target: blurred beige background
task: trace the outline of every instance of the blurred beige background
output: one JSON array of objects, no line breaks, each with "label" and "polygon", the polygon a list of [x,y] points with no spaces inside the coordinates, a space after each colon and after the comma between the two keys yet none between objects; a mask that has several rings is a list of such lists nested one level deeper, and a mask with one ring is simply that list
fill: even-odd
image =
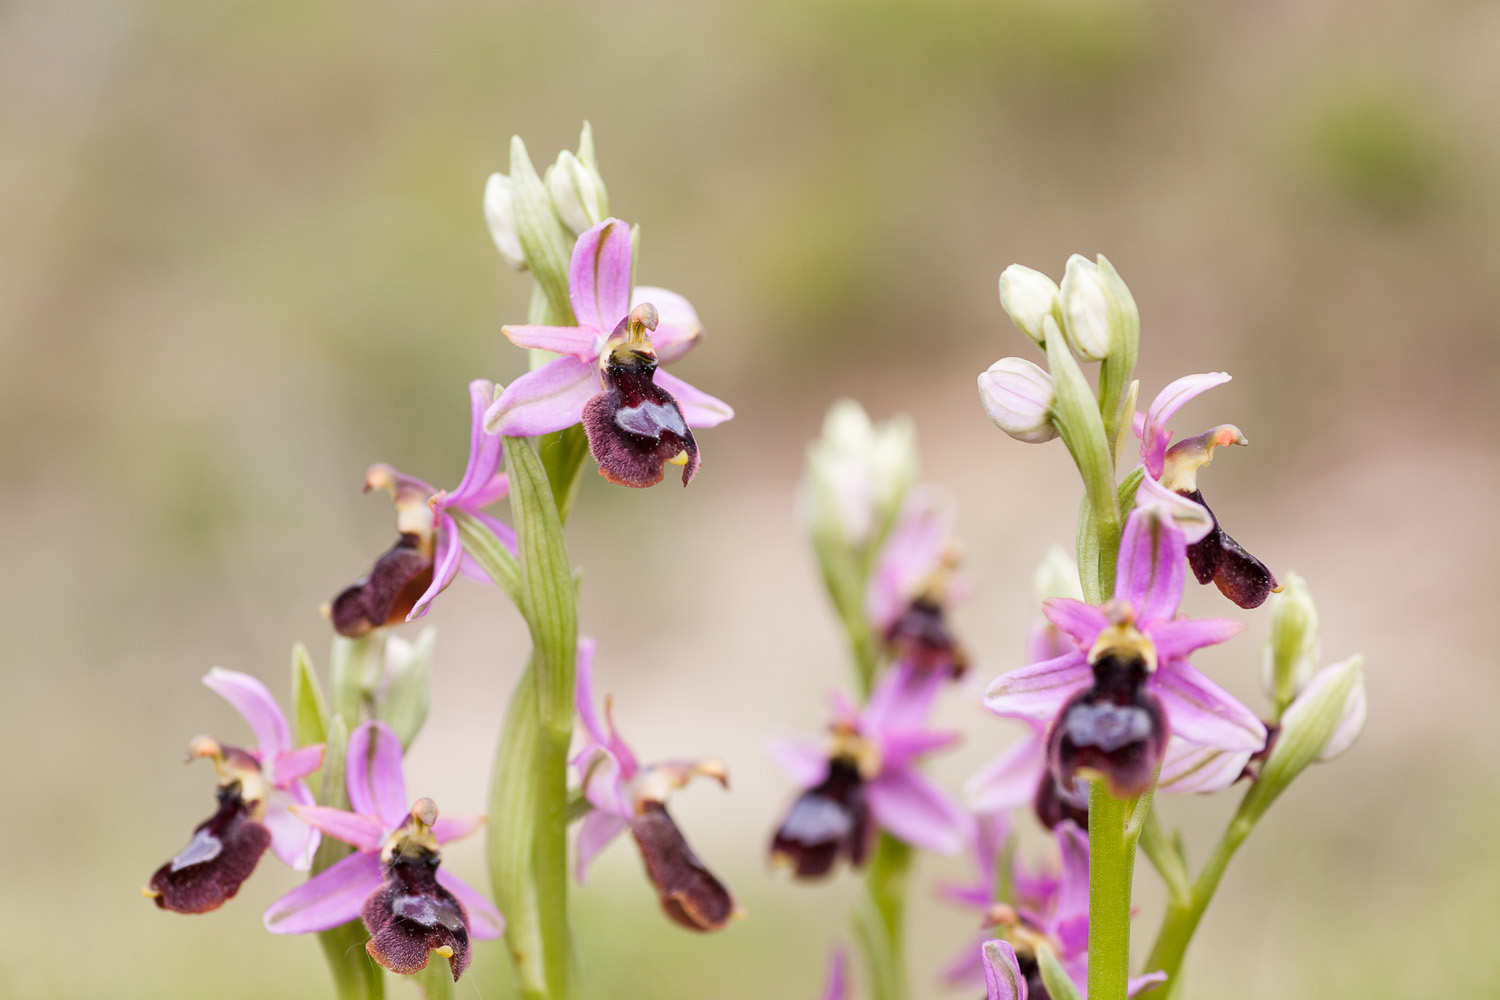
[{"label": "blurred beige background", "polygon": [[[9,998],[318,997],[329,993],[315,942],[263,934],[259,912],[295,878],[270,860],[229,906],[205,919],[157,913],[136,891],[211,807],[209,770],[177,763],[196,732],[246,739],[241,723],[197,679],[213,664],[256,673],[284,697],[291,642],[305,639],[326,668],[325,601],[391,541],[390,504],[358,493],[363,468],[377,459],[449,485],[463,469],[468,379],[515,377],[525,360],[497,331],[523,315],[530,281],[503,268],[484,228],[479,196],[518,132],[545,164],[592,120],[614,212],[644,227],[640,279],[688,294],[708,333],[677,372],[736,405],[737,420],[701,435],[704,470],[690,490],[585,487],[570,542],[586,574],[583,615],[622,726],[646,757],[715,752],[732,765],[734,793],[695,787],[673,809],[701,854],[735,886],[751,919],[709,940],[687,936],[659,918],[630,845],[616,845],[575,899],[589,998],[813,998],[828,941],[844,937],[850,879],[812,890],[766,873],[763,847],[792,790],[760,750],[767,732],[815,730],[845,664],[792,508],[804,447],[833,398],[854,394],[878,417],[905,410],[918,421],[927,476],[954,492],[975,596],[957,617],[979,666],[941,712],[970,735],[935,771],[951,787],[1017,734],[977,708],[983,681],[1020,662],[1032,567],[1051,541],[1070,539],[1077,492],[1063,449],[1012,443],[984,419],[973,378],[999,356],[1026,351],[995,298],[998,271],[1018,260],[1060,276],[1068,252],[1107,253],[1133,288],[1144,320],[1143,393],[1185,372],[1228,369],[1237,380],[1184,411],[1181,428],[1234,420],[1254,444],[1214,463],[1203,484],[1228,528],[1276,569],[1302,571],[1322,606],[1326,658],[1367,653],[1371,721],[1356,750],[1293,787],[1231,869],[1189,962],[1191,997],[1478,996],[1500,993],[1500,789],[1495,642],[1500,279],[1500,6],[1475,0],[1216,3],[1108,0],[920,0],[594,3],[8,0],[0,4],[0,536],[6,620],[0,760],[0,993]],[[434,712],[410,762],[411,785],[453,812],[481,811],[495,729],[527,644],[519,619],[496,592],[461,581],[438,605]],[[973,933],[969,917],[931,899],[928,885],[955,863],[924,863],[911,926],[916,996],[941,997],[934,970]],[[1204,666],[1250,700],[1265,612]],[[1201,860],[1230,802],[1167,801]],[[483,947],[460,994],[508,996],[502,954]],[[1153,936],[1158,892],[1143,864],[1138,945]],[[478,843],[456,847],[449,864],[482,880]],[[1188,610],[1223,610],[1215,593],[1195,591]]]}]

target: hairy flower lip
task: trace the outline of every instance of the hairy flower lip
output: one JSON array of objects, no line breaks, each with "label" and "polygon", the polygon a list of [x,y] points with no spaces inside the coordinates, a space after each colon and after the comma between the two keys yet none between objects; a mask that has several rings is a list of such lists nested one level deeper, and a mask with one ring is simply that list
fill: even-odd
[{"label": "hairy flower lip", "polygon": [[272,841],[271,831],[253,816],[250,808],[241,797],[239,781],[231,780],[221,785],[216,794],[218,807],[215,813],[195,828],[188,845],[153,874],[144,893],[161,909],[187,914],[199,914],[214,911],[235,896],[244,882],[253,872]]}]

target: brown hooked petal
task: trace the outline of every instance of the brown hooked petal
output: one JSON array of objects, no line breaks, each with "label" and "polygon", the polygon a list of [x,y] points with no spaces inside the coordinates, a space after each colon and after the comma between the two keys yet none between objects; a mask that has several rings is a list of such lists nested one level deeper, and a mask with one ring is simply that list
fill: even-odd
[{"label": "brown hooked petal", "polygon": [[941,669],[949,671],[954,679],[960,678],[967,669],[967,657],[950,630],[941,604],[926,597],[917,597],[886,631],[884,640],[896,660],[913,664],[918,670],[925,671]]},{"label": "brown hooked petal", "polygon": [[430,951],[447,948],[452,976],[456,982],[469,964],[471,956],[467,916],[458,900],[435,880],[441,859],[427,850],[415,854],[399,853],[385,866],[386,883],[364,902],[360,915],[370,936],[365,949],[380,965],[399,974],[413,974],[427,967]]},{"label": "brown hooked petal", "polygon": [[639,848],[649,878],[656,887],[663,910],[672,921],[689,930],[705,932],[721,930],[735,913],[735,903],[727,888],[697,858],[662,804],[647,801],[640,813],[630,821],[631,832]]},{"label": "brown hooked petal", "polygon": [[345,637],[356,638],[382,626],[397,624],[403,621],[433,581],[433,559],[422,552],[421,538],[414,533],[404,533],[394,546],[377,560],[368,576],[351,585],[335,597],[331,605],[330,616],[336,631]]},{"label": "brown hooked petal", "polygon": [[1049,734],[1049,769],[1065,790],[1072,790],[1079,771],[1091,771],[1104,775],[1115,798],[1126,798],[1143,793],[1150,785],[1164,754],[1169,732],[1165,713],[1158,699],[1146,689],[1147,669],[1140,656],[1106,653],[1093,664],[1095,683],[1091,688],[1072,697],[1063,707]]},{"label": "brown hooked petal", "polygon": [[1186,556],[1199,584],[1214,583],[1223,594],[1239,607],[1249,609],[1258,608],[1277,587],[1275,577],[1267,567],[1222,530],[1216,517],[1203,499],[1200,490],[1180,494],[1198,503],[1208,510],[1213,521],[1212,530],[1201,540],[1188,546]]},{"label": "brown hooked petal", "polygon": [[654,382],[657,363],[653,356],[620,349],[612,354],[602,372],[607,387],[589,400],[584,409],[583,420],[591,451],[603,476],[613,483],[634,487],[649,487],[663,480],[666,462],[682,462],[684,484],[690,483],[701,463],[696,442],[673,396]]},{"label": "brown hooked petal", "polygon": [[154,873],[147,889],[159,908],[187,914],[205,913],[217,909],[236,894],[241,885],[253,872],[272,839],[268,828],[249,817],[249,809],[241,798],[240,785],[236,782],[221,787],[217,793],[219,807],[215,815],[197,827],[188,846]]},{"label": "brown hooked petal", "polygon": [[799,879],[814,879],[828,875],[840,857],[846,857],[853,868],[860,866],[867,855],[874,829],[862,779],[855,762],[835,757],[829,764],[828,775],[822,783],[802,793],[793,803],[772,841],[772,860],[788,864]]}]

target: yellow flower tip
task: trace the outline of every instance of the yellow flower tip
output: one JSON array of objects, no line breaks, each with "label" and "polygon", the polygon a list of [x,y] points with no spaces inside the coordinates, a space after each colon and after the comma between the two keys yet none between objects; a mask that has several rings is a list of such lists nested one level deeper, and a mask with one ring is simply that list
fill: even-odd
[{"label": "yellow flower tip", "polygon": [[140,891],[144,897],[153,900],[160,897],[160,893],[153,890],[147,886],[142,886]]},{"label": "yellow flower tip", "polygon": [[681,450],[674,456],[667,460],[669,464],[680,466],[685,465],[689,460],[689,453],[685,450]]},{"label": "yellow flower tip", "polygon": [[639,305],[633,309],[629,315],[629,323],[633,334],[639,328],[649,331],[655,331],[659,324],[659,315],[657,310],[651,303],[647,302]]},{"label": "yellow flower tip", "polygon": [[444,958],[452,959],[454,952],[452,947],[448,945],[441,945],[443,946],[433,949],[434,953]]},{"label": "yellow flower tip", "polygon": [[727,766],[721,761],[715,758],[710,758],[698,762],[694,769],[696,773],[711,778],[721,784],[725,789],[729,789],[729,777]]},{"label": "yellow flower tip", "polygon": [[741,905],[736,902],[729,918],[736,921],[741,921],[748,918],[748,913]]},{"label": "yellow flower tip", "polygon": [[384,463],[376,463],[367,469],[363,487],[363,492],[369,492],[373,490],[385,490],[395,494],[396,484],[392,467]]},{"label": "yellow flower tip", "polygon": [[330,602],[323,602],[319,607],[319,614],[326,620],[332,621],[332,606]]}]

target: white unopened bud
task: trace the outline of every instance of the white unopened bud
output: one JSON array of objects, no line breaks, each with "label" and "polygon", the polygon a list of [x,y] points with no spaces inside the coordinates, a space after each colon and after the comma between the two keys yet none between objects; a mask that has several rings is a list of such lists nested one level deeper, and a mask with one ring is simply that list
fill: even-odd
[{"label": "white unopened bud", "polygon": [[917,470],[915,431],[909,419],[900,416],[875,425],[857,402],[845,399],[835,403],[827,415],[821,437],[809,446],[806,487],[807,515],[815,532],[831,533],[853,547],[861,546],[882,534],[895,517]]},{"label": "white unopened bud", "polygon": [[484,195],[484,213],[494,242],[498,251],[507,264],[518,270],[526,270],[526,261],[516,232],[513,205],[513,186],[510,178],[500,173],[494,173],[488,179]]},{"label": "white unopened bud", "polygon": [[1097,362],[1109,355],[1113,345],[1113,332],[1111,322],[1111,295],[1097,264],[1075,254],[1069,258],[1060,292],[1064,333],[1071,348],[1081,359]]},{"label": "white unopened bud", "polygon": [[1362,732],[1367,710],[1362,657],[1356,656],[1317,671],[1282,716],[1278,747],[1285,741],[1295,744],[1301,743],[1314,760],[1324,761],[1332,759],[1347,750]]},{"label": "white unopened bud", "polygon": [[564,150],[559,156],[556,162],[546,173],[546,184],[558,216],[576,236],[602,221],[607,215],[607,200],[602,180],[598,173],[584,164],[571,152]]},{"label": "white unopened bud", "polygon": [[1058,432],[1051,419],[1051,409],[1055,401],[1054,385],[1050,375],[1034,363],[1019,358],[1011,357],[999,360],[978,377],[978,386],[982,404],[991,421],[1015,439],[1030,443],[1041,443],[1056,437]]},{"label": "white unopened bud", "polygon": [[1262,650],[1261,673],[1262,688],[1272,701],[1278,717],[1308,685],[1312,678],[1319,659],[1319,618],[1316,606],[1304,580],[1297,573],[1289,573],[1283,591],[1272,598],[1270,633]]},{"label": "white unopened bud", "polygon": [[1047,275],[1023,265],[1014,264],[1005,269],[999,279],[999,294],[1001,303],[1017,328],[1039,346],[1044,346],[1043,320],[1052,314],[1058,300],[1059,290],[1057,284]]}]

